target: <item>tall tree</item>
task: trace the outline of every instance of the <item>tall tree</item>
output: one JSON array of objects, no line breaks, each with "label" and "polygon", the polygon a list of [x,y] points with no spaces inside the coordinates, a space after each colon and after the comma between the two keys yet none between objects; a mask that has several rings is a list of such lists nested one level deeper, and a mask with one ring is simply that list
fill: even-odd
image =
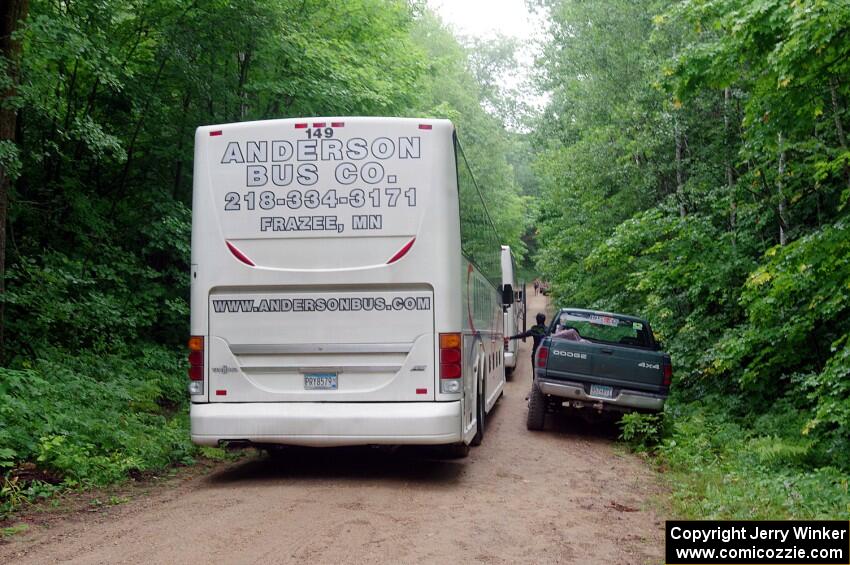
[{"label": "tall tree", "polygon": [[0,8],[0,62],[3,81],[0,85],[0,138],[0,356],[2,356],[5,340],[5,294],[6,236],[10,185],[19,168],[16,146],[17,116],[18,112],[15,101],[19,79],[19,67],[21,51],[21,42],[16,33],[22,21],[26,19],[29,8],[29,0],[5,0]]}]

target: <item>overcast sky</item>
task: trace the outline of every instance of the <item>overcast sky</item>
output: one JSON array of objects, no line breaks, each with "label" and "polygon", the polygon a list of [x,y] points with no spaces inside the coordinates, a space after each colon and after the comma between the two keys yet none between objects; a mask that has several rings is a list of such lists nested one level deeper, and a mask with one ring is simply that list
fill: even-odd
[{"label": "overcast sky", "polygon": [[[521,49],[517,57],[521,65],[513,76],[504,77],[509,84],[516,85],[528,79],[539,43],[545,35],[545,24],[539,14],[530,13],[524,0],[428,0],[428,4],[459,36],[474,36],[484,38],[492,37],[499,34],[520,40]],[[546,103],[546,96],[533,96],[531,103],[539,107]]]},{"label": "overcast sky", "polygon": [[428,5],[440,15],[444,21],[452,26],[461,34],[483,37],[491,36],[496,32],[521,39],[537,36],[540,25],[536,23],[526,6],[525,0],[428,0]]}]

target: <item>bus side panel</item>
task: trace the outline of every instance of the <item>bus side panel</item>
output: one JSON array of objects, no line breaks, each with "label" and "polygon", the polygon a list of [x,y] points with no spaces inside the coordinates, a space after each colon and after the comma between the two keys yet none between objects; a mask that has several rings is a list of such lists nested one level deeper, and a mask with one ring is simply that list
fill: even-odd
[{"label": "bus side panel", "polygon": [[499,294],[493,286],[470,261],[464,260],[466,267],[464,281],[464,345],[463,350],[464,394],[463,417],[465,435],[469,437],[475,433],[476,425],[476,398],[480,388],[485,404],[485,411],[489,411],[501,395],[505,382],[503,351],[504,323]]}]

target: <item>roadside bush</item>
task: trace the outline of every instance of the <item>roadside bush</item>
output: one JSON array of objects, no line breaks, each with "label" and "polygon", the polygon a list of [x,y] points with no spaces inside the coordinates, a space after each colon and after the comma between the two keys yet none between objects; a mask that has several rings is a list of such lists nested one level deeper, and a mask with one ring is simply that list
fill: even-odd
[{"label": "roadside bush", "polygon": [[663,428],[663,414],[646,414],[635,412],[623,415],[619,422],[621,430],[620,439],[628,443],[630,447],[636,451],[645,452],[654,449],[658,444],[661,439]]},{"label": "roadside bush", "polygon": [[162,468],[170,464],[191,462],[194,449],[189,440],[182,357],[160,345],[139,348],[135,355],[82,352],[74,356],[65,355],[61,350],[48,350],[41,359],[23,362],[14,369],[0,368],[0,464],[6,473],[5,488],[0,495],[0,505],[14,506],[31,486],[15,482],[21,462],[34,462],[42,472],[48,473],[67,488],[102,485],[122,480],[129,475]]},{"label": "roadside bush", "polygon": [[672,484],[674,509],[680,517],[700,519],[850,519],[850,495],[847,472],[826,463],[830,458],[819,455],[819,446],[812,438],[801,434],[799,424],[804,415],[790,411],[788,401],[780,400],[771,416],[761,416],[744,426],[738,418],[721,407],[722,397],[714,396],[702,401],[679,405],[669,435],[659,446],[660,463],[666,470]]}]

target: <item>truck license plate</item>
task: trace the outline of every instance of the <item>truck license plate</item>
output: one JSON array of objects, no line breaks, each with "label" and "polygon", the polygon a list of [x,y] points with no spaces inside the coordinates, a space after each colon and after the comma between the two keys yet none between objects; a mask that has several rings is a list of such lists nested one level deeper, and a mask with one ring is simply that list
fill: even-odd
[{"label": "truck license plate", "polygon": [[591,383],[589,395],[592,396],[606,398],[613,398],[613,387],[609,386],[592,384]]},{"label": "truck license plate", "polygon": [[338,382],[337,374],[333,373],[310,373],[304,375],[304,386],[305,390],[336,390]]}]

